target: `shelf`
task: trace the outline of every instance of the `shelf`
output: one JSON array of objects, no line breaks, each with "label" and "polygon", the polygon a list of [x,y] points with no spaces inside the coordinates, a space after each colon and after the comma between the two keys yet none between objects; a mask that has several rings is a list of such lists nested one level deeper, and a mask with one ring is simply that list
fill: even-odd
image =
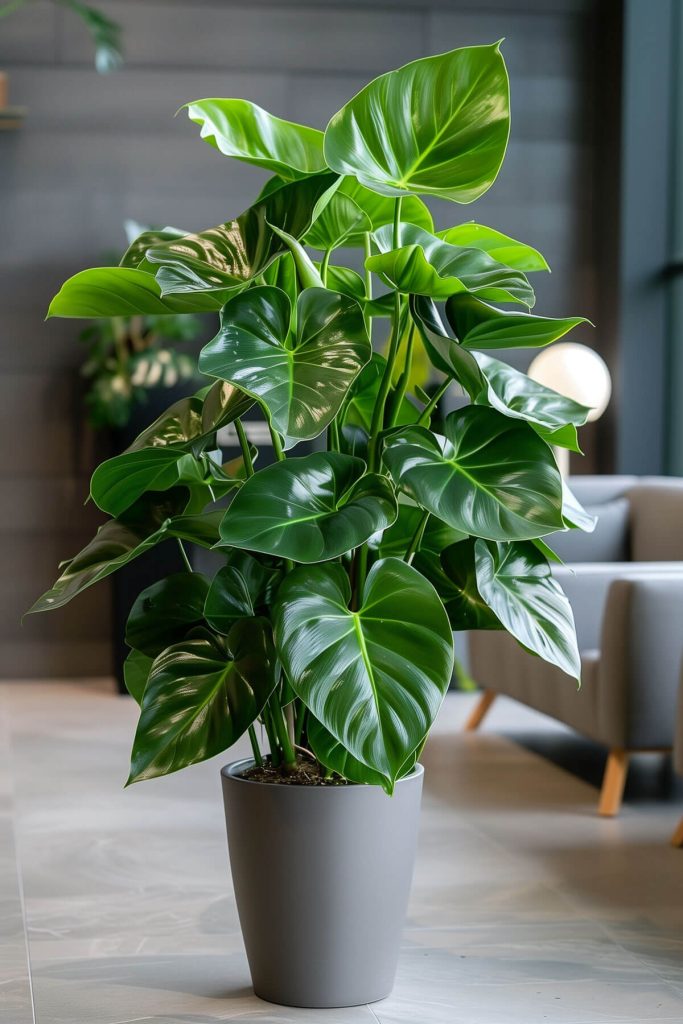
[{"label": "shelf", "polygon": [[21,125],[26,113],[26,109],[22,107],[6,107],[0,109],[0,131],[17,130]]}]

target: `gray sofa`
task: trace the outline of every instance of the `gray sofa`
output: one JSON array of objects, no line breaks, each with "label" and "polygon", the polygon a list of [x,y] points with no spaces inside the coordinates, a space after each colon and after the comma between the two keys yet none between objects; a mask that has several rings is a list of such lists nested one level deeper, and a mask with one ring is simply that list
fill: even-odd
[{"label": "gray sofa", "polygon": [[507,695],[562,722],[610,749],[599,802],[599,813],[610,816],[619,812],[630,754],[637,751],[669,750],[673,747],[676,695],[683,648],[683,480],[668,478],[600,477],[575,477],[569,484],[583,506],[600,517],[593,535],[574,531],[547,539],[567,564],[553,570],[570,600],[574,613],[582,659],[582,689],[560,671],[525,651],[507,634],[495,631],[479,631],[468,634],[470,673],[484,691],[465,728],[476,729],[497,694]]},{"label": "gray sofa", "polygon": [[[682,665],[681,680],[681,684],[679,690],[679,695],[677,719],[674,753],[674,766],[677,773],[683,775],[683,667]],[[672,845],[679,847],[683,847],[683,817],[677,827],[672,838]]]}]

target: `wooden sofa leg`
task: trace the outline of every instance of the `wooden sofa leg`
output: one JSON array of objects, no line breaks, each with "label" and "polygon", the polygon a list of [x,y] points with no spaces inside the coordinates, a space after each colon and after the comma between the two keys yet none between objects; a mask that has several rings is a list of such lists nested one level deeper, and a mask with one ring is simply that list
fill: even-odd
[{"label": "wooden sofa leg", "polygon": [[629,752],[620,748],[613,748],[609,753],[603,779],[598,809],[598,813],[602,816],[612,817],[619,813],[629,764]]},{"label": "wooden sofa leg", "polygon": [[672,846],[677,847],[683,847],[683,817],[677,827],[672,837],[671,842]]},{"label": "wooden sofa leg", "polygon": [[475,731],[481,723],[495,699],[496,695],[495,691],[485,689],[482,693],[478,702],[470,714],[464,726],[464,731]]}]

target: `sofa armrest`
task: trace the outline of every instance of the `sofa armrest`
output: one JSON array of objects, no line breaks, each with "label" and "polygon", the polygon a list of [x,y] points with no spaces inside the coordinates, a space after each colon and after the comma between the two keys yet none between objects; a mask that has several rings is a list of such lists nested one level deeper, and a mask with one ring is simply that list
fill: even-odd
[{"label": "sofa armrest", "polygon": [[599,649],[602,645],[602,628],[607,600],[610,588],[615,581],[650,576],[683,575],[683,562],[621,563],[608,562],[604,563],[576,563],[572,565],[556,565],[552,567],[553,575],[558,581],[568,598],[574,614],[579,650]]},{"label": "sofa armrest", "polygon": [[683,647],[683,569],[678,572],[633,574],[613,582],[609,589],[603,619],[597,698],[598,729],[613,745],[629,749],[650,749],[671,748],[674,739],[678,688]]}]

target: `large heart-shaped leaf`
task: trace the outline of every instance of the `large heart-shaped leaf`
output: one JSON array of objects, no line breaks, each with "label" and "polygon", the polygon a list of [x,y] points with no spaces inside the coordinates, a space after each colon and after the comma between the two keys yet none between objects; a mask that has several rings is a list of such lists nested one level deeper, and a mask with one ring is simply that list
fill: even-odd
[{"label": "large heart-shaped leaf", "polygon": [[141,270],[128,267],[101,267],[82,271],[67,280],[53,299],[48,310],[48,317],[69,317],[92,318],[156,314],[163,315],[167,314],[218,311],[222,306],[221,298],[211,294],[181,295],[162,295],[160,286],[152,275]]},{"label": "large heart-shaped leaf", "polygon": [[[375,231],[384,225],[393,223],[395,210],[395,200],[364,187],[357,179],[345,176],[339,187],[339,194],[347,196],[366,214],[371,224],[371,230]],[[407,195],[402,199],[401,212],[401,221],[414,224],[432,233],[434,228],[432,216],[427,206],[418,196]],[[350,234],[345,241],[346,246],[364,246],[364,234],[359,232]]]},{"label": "large heart-shaped leaf", "polygon": [[106,577],[168,537],[178,537],[205,547],[212,547],[218,539],[218,526],[223,512],[213,512],[195,516],[182,516],[188,500],[187,489],[182,487],[161,493],[148,493],[118,519],[110,520],[100,527],[96,535],[83,550],[68,562],[54,585],[31,607],[30,612],[45,611],[61,607],[90,586]]},{"label": "large heart-shaped leaf", "polygon": [[328,165],[341,174],[353,175],[364,185],[384,195],[401,195],[406,192],[434,195],[467,204],[483,194],[493,183],[504,158],[509,131],[509,85],[504,61],[496,45],[468,47],[413,62],[370,82],[331,119],[325,134],[324,150]]},{"label": "large heart-shaped leaf", "polygon": [[[371,547],[377,551],[378,557],[383,558],[392,556],[404,558],[425,514],[423,510],[414,504],[407,504],[405,499],[399,503],[397,519],[393,525],[371,539]],[[419,548],[420,552],[428,551],[438,554],[447,547],[463,539],[467,536],[430,514],[423,532]]]},{"label": "large heart-shaped leaf", "polygon": [[528,543],[499,544],[477,539],[475,546],[475,554],[477,585],[480,594],[507,630],[525,647],[578,680],[581,667],[571,607],[558,582],[553,577],[547,561],[534,544]]},{"label": "large heart-shaped leaf", "polygon": [[140,705],[151,667],[154,659],[147,656],[136,650],[131,650],[124,662],[123,669],[124,683],[129,694],[135,699],[136,703]]},{"label": "large heart-shaped leaf", "polygon": [[445,421],[445,436],[436,435],[423,427],[403,427],[388,435],[385,444],[384,461],[397,485],[422,507],[462,532],[494,540],[529,539],[562,527],[562,483],[551,450],[526,423],[511,420],[492,409],[470,406],[450,414]]},{"label": "large heart-shaped leaf", "polygon": [[[363,785],[378,785],[386,787],[386,780],[383,776],[354,757],[344,747],[319,721],[310,714],[307,717],[306,734],[307,744],[321,764],[351,782]],[[413,770],[417,761],[420,747],[410,755],[397,777],[402,779]]]},{"label": "large heart-shaped leaf", "polygon": [[[114,517],[118,516],[137,501],[140,496],[148,491],[165,491],[183,484],[191,488],[203,485],[211,485],[214,478],[212,461],[204,455],[199,458],[176,448],[153,447],[142,449],[116,456],[100,464],[95,471],[91,480],[91,496],[100,509]],[[237,480],[226,481],[229,489],[237,484]]]},{"label": "large heart-shaped leaf", "polygon": [[365,473],[365,463],[360,459],[334,452],[316,452],[301,458],[290,458],[265,468],[246,482],[234,499],[221,524],[221,544],[283,557],[305,563],[324,561],[349,551],[368,540],[373,533],[389,526],[396,519],[397,507],[392,485],[383,475]]},{"label": "large heart-shaped leaf", "polygon": [[452,636],[446,613],[433,587],[419,572],[400,560],[390,558],[377,562],[370,571],[357,611],[349,610],[351,595],[348,576],[339,564],[299,567],[287,576],[278,592],[274,613],[276,647],[292,687],[315,717],[352,756],[384,777],[387,788],[391,788],[407,759],[419,747],[431,726],[450,681],[453,662]]},{"label": "large heart-shaped leaf", "polygon": [[147,249],[159,243],[177,239],[185,236],[188,232],[168,226],[163,228],[149,228],[140,232],[131,242],[119,262],[119,266],[136,268],[144,263]]},{"label": "large heart-shaped leaf", "polygon": [[259,200],[237,218],[203,232],[151,247],[147,252],[147,261],[160,265],[156,277],[164,295],[198,292],[212,292],[224,303],[233,291],[243,288],[266,269],[276,257],[287,250],[286,244],[272,226],[280,228],[296,239],[302,237],[308,229],[325,193],[336,187],[337,178],[329,174],[319,174],[281,186]]},{"label": "large heart-shaped leaf", "polygon": [[274,660],[269,624],[264,619],[243,619],[232,628],[226,642],[219,639],[190,639],[170,647],[157,657],[152,667],[143,695],[140,718],[132,750],[129,783],[165,775],[214,756],[231,746],[258,717],[275,685]]},{"label": "large heart-shaped leaf", "polygon": [[187,103],[186,107],[190,120],[201,126],[201,137],[223,154],[270,171],[287,181],[294,180],[323,171],[326,167],[323,152],[323,133],[315,129],[278,118],[253,103],[243,99],[208,98]]},{"label": "large heart-shaped leaf", "polygon": [[253,404],[253,400],[233,385],[223,381],[216,381],[207,391],[181,399],[173,404],[136,438],[126,451],[131,452],[147,448],[175,447],[199,453],[208,439],[212,438],[217,430],[245,414]]},{"label": "large heart-shaped leaf", "polygon": [[297,327],[295,339],[290,337],[291,304],[287,294],[276,288],[263,285],[233,298],[223,310],[219,334],[202,350],[199,363],[202,372],[230,381],[259,401],[267,411],[273,426],[285,439],[288,447],[300,440],[316,437],[336,415],[350,385],[372,353],[360,306],[348,296],[318,288],[303,290],[297,302]]},{"label": "large heart-shaped leaf", "polygon": [[366,259],[366,268],[381,277],[389,286],[402,292],[429,296],[436,299],[445,299],[458,293],[475,292],[485,298],[498,302],[514,302],[532,306],[535,300],[533,290],[523,274],[496,261],[484,251],[474,248],[462,248],[454,246],[412,224],[401,223],[399,230],[399,246],[394,248],[394,227],[388,224],[374,232],[373,237],[379,252]]},{"label": "large heart-shaped leaf", "polygon": [[220,569],[212,581],[204,606],[204,616],[213,629],[226,635],[239,618],[267,614],[269,605],[281,576],[281,570],[263,563],[244,551],[236,550],[231,552],[229,564]]},{"label": "large heart-shaped leaf", "polygon": [[434,586],[446,609],[452,629],[456,631],[472,629],[502,629],[500,622],[478,592],[474,556],[474,539],[469,538],[453,544],[440,552],[421,549],[416,556],[413,564]]},{"label": "large heart-shaped leaf", "polygon": [[484,381],[478,364],[473,354],[463,348],[456,340],[449,336],[446,328],[441,319],[436,305],[433,300],[420,296],[411,296],[410,303],[411,315],[420,332],[427,353],[433,365],[438,369],[457,380],[469,394],[472,399],[476,399],[484,386]]},{"label": "large heart-shaped leaf", "polygon": [[539,347],[546,346],[562,337],[579,324],[589,322],[580,317],[558,318],[541,317],[525,313],[503,312],[490,306],[474,296],[462,294],[451,296],[446,305],[447,317],[463,348],[476,350]]},{"label": "large heart-shaped leaf", "polygon": [[497,261],[525,273],[537,271],[550,271],[547,262],[539,251],[496,230],[472,221],[437,232],[438,237],[455,246],[480,249],[486,252]]},{"label": "large heart-shaped leaf", "polygon": [[200,573],[180,572],[169,576],[153,584],[141,592],[134,603],[127,620],[125,636],[126,644],[150,657],[155,658],[167,647],[185,638],[188,630],[204,621],[204,605],[209,589],[209,581]]},{"label": "large heart-shaped leaf", "polygon": [[590,409],[534,381],[529,377],[505,363],[481,353],[473,353],[480,370],[485,386],[476,398],[478,404],[487,405],[510,417],[524,420],[530,423],[545,440],[578,451],[576,428],[584,424]]}]

